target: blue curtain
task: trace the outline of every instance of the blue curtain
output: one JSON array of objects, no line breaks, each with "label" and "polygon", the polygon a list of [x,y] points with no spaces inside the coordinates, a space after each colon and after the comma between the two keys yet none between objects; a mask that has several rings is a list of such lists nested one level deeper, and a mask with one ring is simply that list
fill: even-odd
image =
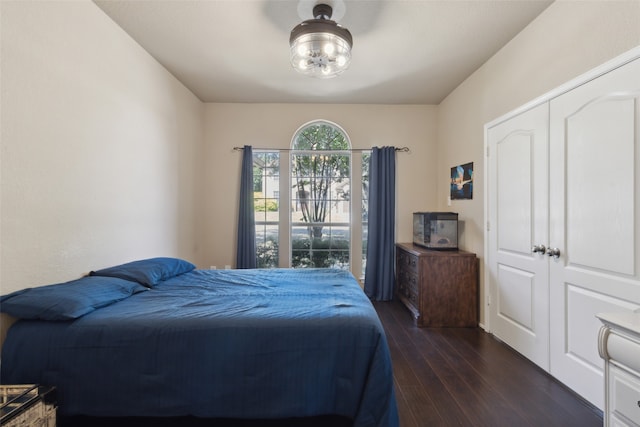
[{"label": "blue curtain", "polygon": [[251,146],[245,145],[243,151],[240,189],[239,212],[237,239],[237,244],[236,267],[241,269],[256,268],[257,263],[255,233],[254,209],[253,188],[253,155]]},{"label": "blue curtain", "polygon": [[364,291],[369,298],[376,301],[387,301],[393,299],[395,251],[395,147],[373,147],[370,158],[369,181],[368,236]]}]

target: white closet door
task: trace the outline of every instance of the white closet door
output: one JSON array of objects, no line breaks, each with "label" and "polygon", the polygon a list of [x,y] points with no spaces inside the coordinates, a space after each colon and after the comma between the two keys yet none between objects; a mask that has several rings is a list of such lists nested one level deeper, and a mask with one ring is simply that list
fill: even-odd
[{"label": "white closet door", "polygon": [[603,362],[597,351],[597,335],[600,324],[595,313],[626,311],[637,308],[640,303],[640,59],[628,64],[574,89],[550,101],[550,245],[560,253],[550,261],[550,373],[598,407],[603,408]]},{"label": "white closet door", "polygon": [[[548,103],[544,103],[487,130],[489,172],[488,179],[489,248],[488,259],[491,300],[489,310],[491,331],[498,337],[544,369],[549,370],[549,303],[548,260],[544,253],[548,240]],[[531,251],[537,245],[536,252]]]}]

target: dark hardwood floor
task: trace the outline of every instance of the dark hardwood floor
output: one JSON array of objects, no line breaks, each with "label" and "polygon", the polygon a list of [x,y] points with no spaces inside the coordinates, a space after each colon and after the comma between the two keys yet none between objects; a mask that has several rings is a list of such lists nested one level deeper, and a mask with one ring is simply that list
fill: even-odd
[{"label": "dark hardwood floor", "polygon": [[397,400],[399,409],[401,427],[447,426],[526,426],[563,427],[578,426],[583,427],[603,425],[602,412],[585,401],[534,364],[497,339],[478,328],[416,328],[408,312],[398,301],[374,303],[385,329],[393,361]]}]

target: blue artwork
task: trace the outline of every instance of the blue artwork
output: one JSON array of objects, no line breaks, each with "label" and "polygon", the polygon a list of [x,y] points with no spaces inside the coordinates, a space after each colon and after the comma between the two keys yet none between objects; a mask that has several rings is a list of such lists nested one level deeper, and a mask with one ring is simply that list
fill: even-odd
[{"label": "blue artwork", "polygon": [[452,200],[469,199],[473,199],[473,162],[472,162],[451,168],[451,182],[450,197]]}]

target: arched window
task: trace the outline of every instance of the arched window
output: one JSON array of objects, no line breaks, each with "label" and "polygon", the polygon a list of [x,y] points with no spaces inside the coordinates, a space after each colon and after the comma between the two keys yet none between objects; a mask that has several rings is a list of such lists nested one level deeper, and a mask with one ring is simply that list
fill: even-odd
[{"label": "arched window", "polygon": [[351,232],[351,199],[350,195],[351,173],[351,146],[347,135],[338,125],[325,121],[313,121],[302,126],[294,135],[290,153],[291,163],[291,219],[290,223],[291,249],[291,267],[332,267],[349,269],[350,264]]},{"label": "arched window", "polygon": [[257,267],[332,267],[350,270],[356,277],[363,278],[366,255],[366,237],[368,166],[369,151],[352,150],[348,135],[339,125],[325,120],[317,120],[304,124],[294,132],[289,150],[268,150],[254,149],[254,189],[257,259]]}]

